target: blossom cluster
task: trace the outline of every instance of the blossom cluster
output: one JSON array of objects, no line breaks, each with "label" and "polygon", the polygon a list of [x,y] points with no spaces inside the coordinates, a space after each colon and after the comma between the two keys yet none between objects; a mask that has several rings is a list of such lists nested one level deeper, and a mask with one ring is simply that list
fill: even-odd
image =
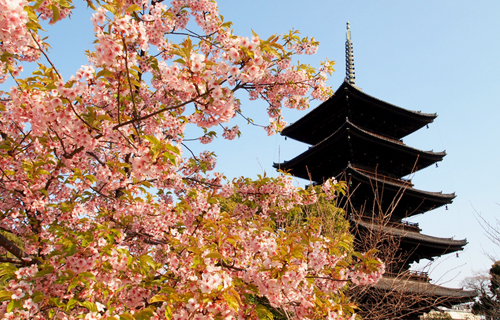
[{"label": "blossom cluster", "polygon": [[[383,272],[381,263],[370,257],[352,261],[349,241],[325,234],[318,219],[312,216],[297,218],[297,213],[320,198],[316,192],[295,187],[290,177],[225,180],[222,174],[215,172],[215,155],[208,150],[194,155],[184,138],[188,125],[198,126],[205,132],[198,142],[209,143],[217,134],[208,128],[223,127],[222,137],[231,140],[240,134],[239,127],[226,124],[245,110],[235,93],[245,89],[251,98],[266,100],[270,123],[265,129],[271,134],[285,128],[282,107],[306,109],[311,99],[326,99],[332,91],[326,86],[326,75],[332,71],[332,63],[326,61],[317,72],[309,66],[291,64],[295,54],[315,52],[317,44],[314,40],[274,36],[266,40],[255,34],[251,37],[235,35],[219,13],[215,0],[176,0],[169,2],[138,0],[86,1],[94,11],[92,18],[96,40],[94,50],[88,53],[88,61],[68,79],[63,79],[57,70],[57,61],[48,60],[47,44],[42,41],[39,18],[54,23],[69,16],[72,9],[71,0],[48,1],[0,0],[0,83],[10,74],[19,81],[2,98],[0,114],[0,246],[5,257],[0,265],[3,285],[0,289],[0,318],[12,319],[261,319],[274,310],[294,319],[333,318],[353,318],[352,308],[337,298],[348,284],[372,284]],[[24,61],[37,61],[40,67],[28,79],[18,79]],[[324,185],[324,191],[332,200],[339,188],[331,181]],[[186,32],[192,36],[175,41]]]},{"label": "blossom cluster", "polygon": [[227,128],[224,128],[223,136],[225,139],[232,140],[237,136],[241,133],[240,132],[238,127],[237,125],[230,129],[226,127]]},{"label": "blossom cluster", "polygon": [[334,200],[336,196],[335,191],[332,186],[337,184],[337,182],[335,178],[330,178],[332,179],[327,179],[322,185],[322,189],[325,194],[327,199],[330,200]]},{"label": "blossom cluster", "polygon": [[39,51],[32,49],[40,44],[35,41],[39,38],[35,35],[31,36],[27,27],[28,20],[28,13],[24,8],[28,3],[24,0],[2,0],[0,3],[1,12],[0,10],[0,51],[3,55],[0,61],[0,83],[6,82],[9,73],[17,77],[23,69],[12,56],[18,56],[20,61],[34,61],[39,55]]}]

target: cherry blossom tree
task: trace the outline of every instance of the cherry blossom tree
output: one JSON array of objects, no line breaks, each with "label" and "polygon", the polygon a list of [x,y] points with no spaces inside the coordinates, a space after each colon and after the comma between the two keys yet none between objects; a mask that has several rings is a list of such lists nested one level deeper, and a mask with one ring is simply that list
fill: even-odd
[{"label": "cherry blossom tree", "polygon": [[[306,215],[292,227],[284,223],[293,210],[316,203],[318,193],[294,187],[289,176],[228,180],[213,170],[216,158],[209,151],[197,155],[185,153],[184,134],[187,124],[198,125],[205,133],[198,142],[210,143],[214,137],[213,126],[223,126],[223,138],[232,139],[240,134],[238,127],[228,125],[232,118],[245,112],[235,93],[246,90],[252,99],[266,100],[270,123],[264,128],[271,134],[283,128],[282,107],[307,109],[310,98],[324,100],[332,93],[325,83],[327,74],[333,71],[331,61],[323,62],[318,70],[292,62],[294,55],[314,53],[318,43],[308,38],[300,38],[297,32],[266,38],[236,36],[218,11],[216,2],[209,0],[173,0],[169,4],[154,0],[86,0],[94,12],[95,50],[88,53],[88,63],[64,80],[50,54],[40,22],[52,24],[68,17],[74,8],[71,0],[0,0],[0,82],[10,77],[16,84],[2,95],[0,103],[0,262],[0,317],[8,319],[264,319],[270,317],[270,308],[278,310],[289,319],[354,319],[356,309],[341,295],[345,286],[375,283],[383,272],[383,265],[369,254],[353,253],[349,239],[326,233],[316,215]],[[26,78],[19,77],[24,63],[37,62],[39,68]],[[339,185],[329,181],[325,190],[330,199]],[[229,210],[220,205],[229,196],[237,203]]]}]

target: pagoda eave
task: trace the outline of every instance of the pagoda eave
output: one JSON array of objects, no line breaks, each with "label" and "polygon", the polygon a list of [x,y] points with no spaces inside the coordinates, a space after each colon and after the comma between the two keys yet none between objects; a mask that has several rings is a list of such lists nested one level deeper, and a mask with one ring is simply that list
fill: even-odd
[{"label": "pagoda eave", "polygon": [[405,279],[404,277],[397,277],[383,276],[374,287],[378,289],[389,291],[393,291],[411,293],[423,295],[437,299],[441,299],[439,305],[448,306],[450,307],[456,304],[472,301],[477,295],[476,291],[465,290],[458,288],[449,288],[433,284],[428,282],[409,279]]},{"label": "pagoda eave", "polygon": [[336,172],[335,168],[344,168],[349,161],[361,166],[376,168],[379,173],[385,175],[393,174],[400,177],[408,175],[442,160],[446,153],[442,152],[423,151],[408,146],[399,141],[371,133],[346,120],[344,124],[330,136],[296,157],[284,163],[275,165],[283,170],[288,171],[293,175],[303,178],[311,176],[312,180],[319,183]]},{"label": "pagoda eave", "polygon": [[458,251],[462,251],[467,243],[467,239],[457,240],[450,238],[445,238],[426,235],[416,231],[407,229],[403,225],[399,228],[392,226],[376,224],[360,220],[353,220],[354,225],[365,229],[372,233],[375,232],[382,233],[389,236],[394,236],[400,239],[400,247],[411,254],[406,258],[406,262],[408,265],[421,259],[425,259],[432,260],[436,257],[446,254]]},{"label": "pagoda eave", "polygon": [[[281,134],[290,138],[313,145],[316,144],[331,134],[331,128],[337,128],[341,126],[347,116],[356,124],[367,129],[395,139],[399,139],[411,133],[432,122],[438,116],[435,114],[430,114],[419,112],[410,111],[385,102],[366,94],[356,87],[345,81],[332,97],[318,106],[302,118],[284,129]],[[383,119],[380,119],[380,115],[383,115]]]},{"label": "pagoda eave", "polygon": [[[455,193],[449,194],[444,194],[441,192],[431,192],[419,190],[412,187],[410,183],[400,180],[382,176],[375,173],[359,169],[349,165],[345,170],[351,193],[351,203],[361,205],[367,201],[371,209],[370,201],[376,201],[384,211],[392,213],[393,221],[400,220],[404,218],[429,211],[447,204],[451,204],[455,197]],[[357,207],[355,210],[364,211],[368,208]],[[369,209],[366,213],[370,214]]]}]

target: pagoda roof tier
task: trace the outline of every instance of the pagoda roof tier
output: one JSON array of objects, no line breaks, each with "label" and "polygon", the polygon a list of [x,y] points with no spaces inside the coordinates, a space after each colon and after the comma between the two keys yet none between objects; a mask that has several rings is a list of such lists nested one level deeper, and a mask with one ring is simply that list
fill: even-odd
[{"label": "pagoda roof tier", "polygon": [[349,187],[350,205],[360,213],[371,214],[370,210],[373,206],[373,201],[377,201],[376,205],[386,213],[390,213],[392,217],[392,221],[397,221],[407,217],[423,213],[442,206],[451,203],[455,197],[455,193],[449,194],[444,194],[441,192],[429,192],[413,188],[411,184],[405,181],[388,177],[372,172],[356,168],[349,164],[345,171]]},{"label": "pagoda roof tier", "polygon": [[[380,290],[384,292],[382,295],[378,294],[369,295],[378,300],[381,298],[387,301],[366,301],[362,306],[368,307],[372,304],[375,306],[386,306],[395,299],[405,299],[410,306],[411,304],[411,309],[402,309],[400,316],[405,319],[419,319],[418,315],[429,311],[438,306],[450,307],[462,303],[473,301],[477,294],[475,291],[464,290],[460,288],[450,288],[430,283],[426,281],[416,280],[402,275],[395,277],[384,275],[375,285],[370,288],[372,290]],[[390,312],[391,316],[395,318],[394,312]]]},{"label": "pagoda roof tier", "polygon": [[477,294],[475,291],[466,291],[462,289],[449,288],[429,283],[428,279],[416,278],[406,273],[396,275],[384,274],[382,278],[374,285],[366,288],[364,294],[353,296],[353,302],[359,305],[361,310],[361,314],[365,313],[365,317],[369,320],[371,313],[378,319],[394,319],[417,320],[421,319],[419,316],[439,306],[450,307],[457,304],[473,301]]},{"label": "pagoda roof tier", "polygon": [[365,93],[355,86],[345,81],[337,90],[334,95],[297,121],[284,129],[281,134],[284,136],[313,145],[318,143],[327,137],[332,133],[332,128],[339,128],[347,117],[357,125],[378,134],[396,139],[400,139],[408,135],[433,121],[438,115],[412,111],[388,103],[371,96]]},{"label": "pagoda roof tier", "polygon": [[410,279],[404,279],[404,277],[397,277],[383,276],[375,286],[381,289],[394,289],[401,291],[419,293],[424,293],[428,295],[460,299],[464,302],[471,301],[478,294],[474,291],[464,290],[460,288],[448,288],[427,282]]},{"label": "pagoda roof tier", "polygon": [[292,175],[306,179],[310,178],[314,181],[321,182],[329,177],[334,176],[350,162],[372,170],[376,168],[378,173],[399,178],[405,176],[442,160],[446,153],[440,152],[424,151],[410,147],[397,140],[392,139],[375,134],[363,129],[346,119],[342,126],[329,136],[290,161],[274,165],[274,167],[285,171],[289,171]]},{"label": "pagoda roof tier", "polygon": [[467,243],[466,239],[460,240],[455,240],[452,238],[444,238],[431,236],[420,233],[420,232],[403,228],[397,228],[387,225],[381,225],[360,220],[354,220],[353,223],[362,228],[366,229],[370,232],[374,232],[383,233],[384,235],[396,237],[400,239],[400,249],[409,255],[405,257],[405,265],[409,267],[410,263],[417,262],[422,259],[434,260],[434,258],[446,254],[458,251],[462,251]]}]

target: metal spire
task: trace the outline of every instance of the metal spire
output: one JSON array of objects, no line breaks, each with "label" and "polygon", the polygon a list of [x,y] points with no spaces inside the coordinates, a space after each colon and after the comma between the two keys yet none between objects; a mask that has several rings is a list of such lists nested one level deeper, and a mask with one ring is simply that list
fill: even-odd
[{"label": "metal spire", "polygon": [[347,36],[345,48],[346,46],[346,76],[345,80],[352,85],[355,85],[355,72],[354,65],[353,48],[353,44],[351,40],[350,24],[351,23],[347,22],[347,33],[346,38]]}]

